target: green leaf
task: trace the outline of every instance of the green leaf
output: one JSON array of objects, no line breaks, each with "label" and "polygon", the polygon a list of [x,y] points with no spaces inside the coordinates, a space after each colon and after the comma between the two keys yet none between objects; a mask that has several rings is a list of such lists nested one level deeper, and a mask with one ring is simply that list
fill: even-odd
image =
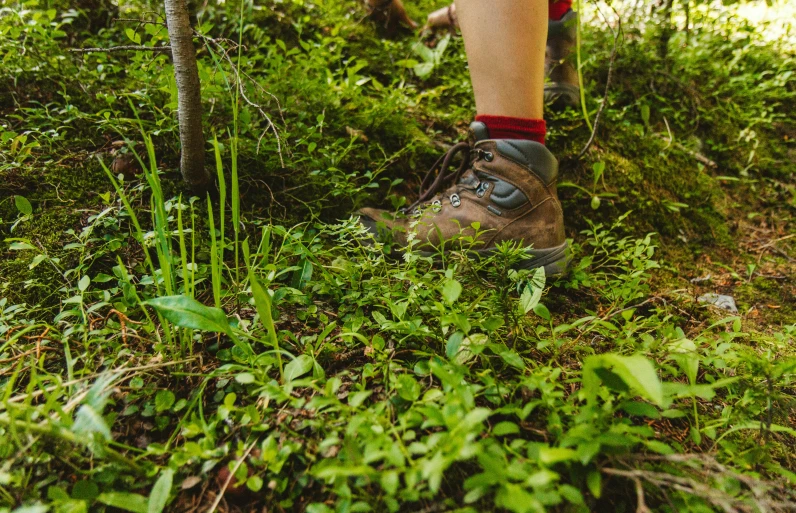
[{"label": "green leaf", "polygon": [[155,408],[158,413],[165,411],[172,407],[176,399],[174,393],[168,390],[161,390],[156,393],[155,399]]},{"label": "green leaf", "polygon": [[540,317],[541,317],[547,321],[551,321],[551,315],[549,311],[545,305],[540,303],[533,307],[534,313]]},{"label": "green leaf", "polygon": [[78,288],[80,292],[84,292],[88,287],[90,284],[91,280],[89,276],[85,275],[79,280],[78,284]]},{"label": "green leaf", "polygon": [[250,280],[255,306],[261,322],[263,326],[266,330],[269,343],[273,346],[275,350],[279,350],[278,340],[272,314],[272,303],[271,298],[268,292],[255,277],[253,273],[250,273]]},{"label": "green leaf", "polygon": [[504,362],[520,370],[524,370],[526,366],[524,361],[520,355],[515,352],[511,350],[507,350],[500,353],[500,355]]},{"label": "green leaf", "polygon": [[456,279],[451,279],[446,281],[442,288],[442,294],[444,301],[450,305],[456,302],[460,295],[462,291],[462,286]]},{"label": "green leaf", "polygon": [[313,272],[313,264],[306,258],[302,258],[297,269],[293,274],[291,286],[298,290],[303,290],[312,278]]},{"label": "green leaf", "polygon": [[127,36],[134,44],[139,45],[141,42],[141,38],[140,34],[137,34],[132,28],[128,28],[124,30]]},{"label": "green leaf", "polygon": [[110,429],[102,416],[93,408],[87,404],[83,404],[78,410],[75,416],[75,421],[71,428],[72,432],[79,436],[91,438],[95,434],[99,435],[104,439],[110,441],[112,438]]},{"label": "green leaf", "polygon": [[421,391],[421,385],[410,376],[406,374],[402,374],[398,376],[396,383],[396,390],[401,398],[407,401],[414,402],[419,398]]},{"label": "green leaf", "polygon": [[504,482],[496,495],[495,500],[496,505],[504,508],[514,513],[522,513],[541,512],[546,511],[544,507],[534,496],[529,493],[520,485],[506,482]]},{"label": "green leaf", "polygon": [[15,205],[18,211],[24,215],[32,215],[33,209],[31,204],[28,199],[23,196],[19,195],[14,195],[14,201]]},{"label": "green leaf", "polygon": [[231,330],[225,314],[220,308],[206,306],[194,299],[183,295],[154,298],[143,303],[152,307],[160,314],[176,326],[212,332],[230,334]]},{"label": "green leaf", "polygon": [[536,269],[533,276],[525,287],[520,297],[520,308],[523,314],[526,314],[532,310],[538,305],[544,291],[546,279],[543,266]]},{"label": "green leaf", "polygon": [[550,447],[542,447],[539,451],[539,460],[543,463],[549,465],[567,461],[575,460],[577,455],[576,451],[570,448]]},{"label": "green leaf", "polygon": [[513,422],[507,421],[503,421],[495,425],[492,430],[492,433],[497,436],[503,436],[511,434],[515,434],[519,433],[519,427]]},{"label": "green leaf", "polygon": [[414,67],[414,71],[417,76],[422,79],[430,75],[433,70],[434,66],[433,62],[424,62]]},{"label": "green leaf", "polygon": [[448,339],[446,346],[446,356],[450,359],[454,358],[458,352],[464,338],[464,334],[460,331],[455,331]]},{"label": "green leaf", "polygon": [[15,251],[24,250],[34,250],[38,249],[31,244],[27,242],[15,242],[9,245],[9,250]]},{"label": "green leaf", "polygon": [[598,470],[594,470],[588,473],[587,480],[587,485],[589,490],[594,497],[598,499],[601,497],[602,487],[602,483],[601,474]]},{"label": "green leaf", "polygon": [[261,477],[257,475],[253,475],[247,479],[246,484],[247,488],[252,491],[257,492],[261,490],[264,483]]},{"label": "green leaf", "polygon": [[649,126],[650,114],[650,109],[649,105],[645,104],[641,104],[641,117],[643,122],[645,126]]},{"label": "green leaf", "polygon": [[312,369],[314,360],[310,355],[302,354],[286,365],[284,371],[284,377],[285,381],[289,382],[302,376],[307,373]]},{"label": "green leaf", "polygon": [[148,513],[148,501],[146,497],[138,494],[122,492],[109,492],[100,494],[97,498],[97,501],[106,505],[133,513]]},{"label": "green leaf", "polygon": [[612,354],[605,354],[587,357],[584,363],[582,382],[588,400],[592,402],[596,400],[601,379],[598,371],[602,369],[611,371],[623,381],[629,388],[659,406],[663,406],[664,401],[663,388],[659,380],[654,366],[651,361],[641,355],[627,356]]},{"label": "green leaf", "polygon": [[160,476],[153,487],[147,505],[147,513],[162,513],[168,501],[171,492],[174,474],[174,470],[167,468],[162,471]]},{"label": "green leaf", "polygon": [[99,494],[99,487],[92,481],[82,480],[76,482],[72,488],[71,497],[75,499],[93,501]]},{"label": "green leaf", "polygon": [[[25,505],[15,508],[12,513],[46,513],[49,511],[49,507],[43,504],[39,503],[34,503],[36,504]],[[3,511],[8,511],[7,509]]]},{"label": "green leaf", "polygon": [[235,381],[241,384],[250,384],[256,381],[255,377],[252,373],[244,372],[235,376]]}]

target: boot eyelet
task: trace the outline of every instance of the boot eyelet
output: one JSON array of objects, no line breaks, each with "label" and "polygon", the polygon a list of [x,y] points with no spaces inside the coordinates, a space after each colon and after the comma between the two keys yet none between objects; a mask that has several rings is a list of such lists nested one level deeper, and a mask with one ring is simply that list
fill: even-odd
[{"label": "boot eyelet", "polygon": [[442,204],[440,200],[435,200],[430,204],[432,205],[432,209],[435,213],[440,211],[442,207]]},{"label": "boot eyelet", "polygon": [[461,204],[461,200],[459,196],[460,195],[453,193],[450,197],[450,201],[452,206],[455,208],[459,207]]},{"label": "boot eyelet", "polygon": [[487,162],[491,162],[494,158],[494,156],[492,152],[488,152],[488,151],[484,153],[484,158]]},{"label": "boot eyelet", "polygon": [[476,195],[480,198],[484,197],[484,196],[489,189],[491,183],[487,182],[481,182],[478,186],[476,190]]}]

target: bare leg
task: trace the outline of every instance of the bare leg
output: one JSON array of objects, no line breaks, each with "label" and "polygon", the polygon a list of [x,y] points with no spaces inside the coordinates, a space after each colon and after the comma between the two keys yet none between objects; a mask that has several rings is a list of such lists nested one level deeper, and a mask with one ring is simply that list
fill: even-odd
[{"label": "bare leg", "polygon": [[544,59],[547,34],[548,10],[548,0],[456,0],[456,13],[464,40],[474,92],[477,114],[482,115],[507,116],[519,118],[543,119]]}]

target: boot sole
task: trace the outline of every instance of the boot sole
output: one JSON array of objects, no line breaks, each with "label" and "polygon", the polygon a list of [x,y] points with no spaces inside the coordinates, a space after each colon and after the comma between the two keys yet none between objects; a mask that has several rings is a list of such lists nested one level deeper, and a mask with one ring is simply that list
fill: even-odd
[{"label": "boot sole", "polygon": [[[527,258],[514,265],[513,268],[517,270],[532,270],[540,267],[544,267],[546,276],[557,276],[565,273],[571,258],[571,254],[568,242],[564,242],[562,245],[543,249],[532,249],[526,250]],[[492,257],[497,251],[493,248],[491,249],[472,250],[468,251],[468,256],[479,259]],[[425,257],[433,257],[438,256],[438,252],[420,251],[417,253]]]},{"label": "boot sole", "polygon": [[[542,249],[532,249],[526,250],[527,258],[514,265],[513,268],[519,270],[523,269],[528,270],[544,267],[546,276],[555,276],[564,274],[571,259],[571,254],[568,242],[564,242],[562,245],[554,247]],[[481,257],[487,257],[491,256],[495,253],[494,249],[475,250]]]}]

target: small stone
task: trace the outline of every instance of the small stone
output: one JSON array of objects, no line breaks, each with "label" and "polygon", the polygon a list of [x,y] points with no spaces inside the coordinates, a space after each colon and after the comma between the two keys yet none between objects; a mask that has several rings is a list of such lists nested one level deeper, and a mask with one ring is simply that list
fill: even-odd
[{"label": "small stone", "polygon": [[710,304],[716,307],[734,314],[739,312],[738,311],[734,298],[732,296],[713,293],[707,293],[697,298],[697,302]]}]

